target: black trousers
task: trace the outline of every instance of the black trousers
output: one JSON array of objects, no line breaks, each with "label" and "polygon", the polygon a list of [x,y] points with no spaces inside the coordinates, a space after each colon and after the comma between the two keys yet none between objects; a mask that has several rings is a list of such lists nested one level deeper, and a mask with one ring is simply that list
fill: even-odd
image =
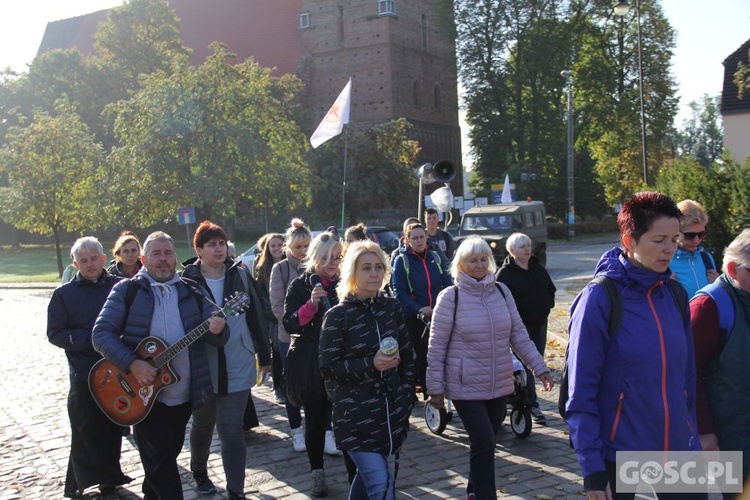
[{"label": "black trousers", "polygon": [[305,441],[309,463],[312,470],[324,468],[324,456],[325,438],[326,428],[330,425],[332,408],[331,402],[326,399],[316,401],[312,401],[303,406],[305,423]]},{"label": "black trousers", "polygon": [[422,387],[424,393],[426,394],[426,379],[427,357],[427,352],[429,337],[429,331],[425,331],[426,327],[425,323],[417,317],[405,317],[405,322],[415,354],[415,360],[416,376],[415,385]]},{"label": "black trousers", "polygon": [[86,382],[76,382],[71,384],[67,402],[71,431],[71,445],[64,493],[64,497],[75,497],[77,491],[96,485],[116,486],[128,483],[133,480],[121,472],[120,459],[122,435],[122,427],[112,422],[100,409],[93,398]]},{"label": "black trousers", "polygon": [[149,415],[141,422],[134,426],[134,436],[139,452],[145,474],[142,490],[144,494],[144,500],[183,500],[182,484],[177,463],[177,458],[183,446],[186,428],[192,412],[190,403],[173,406],[168,406],[156,401]]}]

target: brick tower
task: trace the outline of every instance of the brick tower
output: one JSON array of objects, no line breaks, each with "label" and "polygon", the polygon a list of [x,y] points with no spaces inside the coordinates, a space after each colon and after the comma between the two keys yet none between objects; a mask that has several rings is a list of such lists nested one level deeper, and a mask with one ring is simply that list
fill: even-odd
[{"label": "brick tower", "polygon": [[457,176],[451,186],[456,194],[461,188],[461,141],[458,116],[457,81],[453,41],[444,39],[436,29],[437,23],[434,0],[302,0],[299,21],[303,36],[303,58],[298,75],[306,82],[313,121],[321,120],[351,75],[352,91],[350,122],[352,127],[367,127],[401,117],[407,118],[413,125],[412,138],[419,141],[421,148],[419,163],[448,159],[457,166]]}]

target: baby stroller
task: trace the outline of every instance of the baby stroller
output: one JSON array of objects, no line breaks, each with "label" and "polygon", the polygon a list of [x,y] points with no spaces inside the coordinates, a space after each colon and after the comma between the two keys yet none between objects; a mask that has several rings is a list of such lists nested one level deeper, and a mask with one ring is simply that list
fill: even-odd
[{"label": "baby stroller", "polygon": [[530,434],[532,427],[532,422],[531,407],[526,393],[527,375],[524,367],[520,360],[513,354],[511,354],[513,363],[513,374],[514,392],[508,396],[507,405],[511,408],[510,417],[510,423],[513,433],[519,438],[525,438]]},{"label": "baby stroller", "polygon": [[[513,433],[519,438],[525,438],[530,434],[532,427],[532,419],[531,410],[526,391],[527,378],[525,369],[522,363],[515,355],[511,353],[513,364],[513,374],[514,392],[508,396],[507,405],[511,410],[510,415],[510,422]],[[453,414],[450,400],[445,400],[445,409],[440,410],[429,404],[424,405],[424,419],[429,430],[436,435],[441,435],[452,418]],[[507,415],[507,407],[502,419]]]}]

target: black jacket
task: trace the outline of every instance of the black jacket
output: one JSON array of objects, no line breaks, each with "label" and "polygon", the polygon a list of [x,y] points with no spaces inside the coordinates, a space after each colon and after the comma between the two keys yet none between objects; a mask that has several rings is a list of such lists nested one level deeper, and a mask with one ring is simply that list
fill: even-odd
[{"label": "black jacket", "polygon": [[[415,400],[415,367],[414,354],[398,300],[390,297],[379,297],[362,301],[349,296],[345,301],[332,308],[325,316],[319,344],[319,360],[320,372],[325,379],[333,382],[333,424],[337,445],[343,450],[373,452],[389,455],[398,452],[406,436],[409,426],[409,419]],[[397,368],[382,373],[375,369],[373,359],[379,348],[381,338],[392,337],[398,339],[401,362]]]},{"label": "black jacket", "polygon": [[94,324],[112,288],[121,278],[110,275],[103,270],[96,283],[82,278],[78,272],[73,280],[57,288],[53,293],[48,308],[47,337],[52,344],[64,349],[69,363],[71,382],[87,382],[90,369],[102,356],[93,349],[91,337]]},{"label": "black jacket", "polygon": [[503,264],[496,274],[496,279],[506,285],[510,290],[516,303],[518,311],[524,324],[529,332],[536,332],[547,319],[550,311],[554,306],[554,297],[556,289],[548,272],[539,262],[535,256],[531,256],[527,270],[518,266],[512,256],[508,255]]},{"label": "black jacket", "polygon": [[[318,371],[318,358],[317,354],[321,327],[326,310],[321,304],[312,320],[304,325],[300,325],[299,310],[311,297],[313,286],[310,282],[311,272],[306,271],[290,283],[285,299],[283,322],[284,329],[290,334],[291,340],[287,362],[288,366],[293,361],[298,352],[316,353],[310,361],[315,365],[311,371],[319,375],[307,384],[303,384],[309,387],[308,393],[302,396],[307,403],[325,401],[327,396],[324,382]],[[339,303],[335,290],[339,280],[334,280],[326,289],[328,293],[328,299],[332,307]],[[295,384],[300,381],[289,380],[290,374],[296,372],[287,369],[287,384]],[[307,345],[298,347],[300,343],[307,343]]]},{"label": "black jacket", "polygon": [[[270,344],[268,339],[267,324],[257,289],[257,282],[250,274],[247,269],[228,257],[225,262],[226,270],[226,279],[224,285],[224,297],[228,297],[238,291],[245,291],[250,299],[250,304],[245,313],[246,322],[252,338],[259,366],[269,366],[271,362]],[[207,284],[201,272],[197,258],[192,258],[182,263],[184,268],[181,274],[183,281],[200,293],[214,300]],[[246,290],[239,273],[245,273],[248,285]],[[219,348],[220,354],[224,348]]]}]

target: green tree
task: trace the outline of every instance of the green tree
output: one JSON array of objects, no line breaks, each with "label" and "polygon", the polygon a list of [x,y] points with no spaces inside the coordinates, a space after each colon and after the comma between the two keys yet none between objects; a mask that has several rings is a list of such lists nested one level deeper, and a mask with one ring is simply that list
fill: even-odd
[{"label": "green tree", "polygon": [[683,122],[683,127],[678,133],[676,147],[678,154],[691,156],[706,168],[710,168],[716,160],[721,158],[723,151],[723,132],[719,107],[719,97],[713,97],[705,93],[699,101],[693,101],[689,104],[691,111],[691,116]]},{"label": "green tree", "polygon": [[[579,144],[588,148],[597,162],[596,170],[605,188],[607,202],[613,205],[623,200],[626,195],[646,188],[643,177],[643,159],[641,151],[641,117],[640,113],[637,26],[632,14],[621,18],[613,14],[611,1],[597,0],[592,3],[585,23],[580,26],[580,44],[576,52],[573,68],[577,82],[586,82],[576,86],[576,105],[581,111]],[[670,73],[670,61],[673,53],[675,34],[664,15],[658,2],[641,2],[641,28],[645,115],[646,119],[649,179],[654,179],[671,152],[667,139],[676,110],[675,84]]]},{"label": "green tree", "polygon": [[721,252],[731,241],[735,233],[733,227],[735,220],[730,214],[734,212],[733,207],[732,193],[735,180],[724,162],[715,162],[707,168],[696,159],[689,156],[684,156],[676,159],[673,163],[662,168],[656,183],[656,189],[667,194],[678,202],[685,199],[692,199],[702,203],[709,216],[709,235],[703,243],[705,247],[714,249],[717,260],[721,257]]},{"label": "green tree", "polygon": [[62,277],[63,267],[60,232],[89,230],[97,226],[97,215],[100,203],[96,196],[95,186],[99,185],[98,174],[102,156],[101,149],[79,116],[67,105],[61,103],[57,116],[41,112],[35,114],[31,123],[26,128],[17,127],[8,131],[8,144],[0,150],[0,172],[7,176],[8,186],[0,188],[0,208],[3,218],[17,228],[54,237],[59,273]]},{"label": "green tree", "polygon": [[[303,159],[306,140],[293,118],[296,112],[296,95],[302,86],[296,78],[277,79],[271,76],[271,71],[250,60],[237,64],[224,45],[212,45],[214,52],[200,67],[185,66],[175,67],[172,75],[161,72],[142,77],[141,88],[129,101],[121,101],[106,109],[115,116],[115,133],[120,143],[110,156],[109,170],[118,192],[111,199],[109,210],[117,220],[127,217],[142,225],[148,225],[171,216],[178,205],[195,205],[201,218],[233,218],[241,203],[293,207],[307,202],[309,190]],[[149,199],[146,206],[138,201]]]},{"label": "green tree", "polygon": [[[399,205],[401,200],[413,197],[417,184],[413,168],[419,149],[417,143],[407,138],[411,127],[406,119],[397,119],[363,131],[347,130],[347,134],[346,209],[347,223],[353,224],[359,220],[362,213],[371,208],[391,208]],[[345,141],[342,135],[329,141],[309,155],[311,177],[315,180],[312,190],[316,215],[322,221],[339,221],[340,216],[344,170],[343,166]]]}]

